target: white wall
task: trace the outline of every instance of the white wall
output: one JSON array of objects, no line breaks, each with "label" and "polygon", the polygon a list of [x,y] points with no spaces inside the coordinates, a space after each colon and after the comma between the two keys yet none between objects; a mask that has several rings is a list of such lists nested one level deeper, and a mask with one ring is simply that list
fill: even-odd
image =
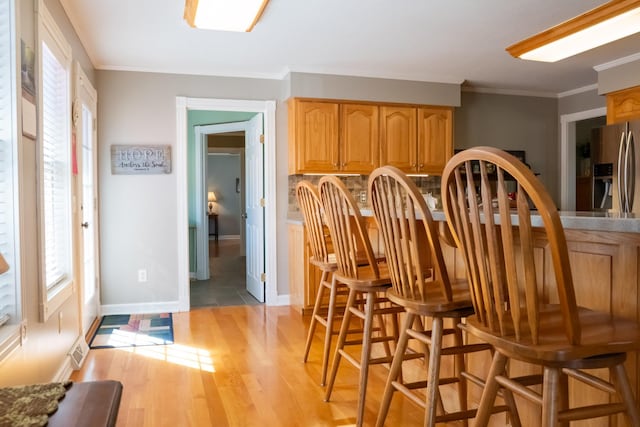
[{"label": "white wall", "polygon": [[[176,154],[176,96],[257,100],[277,99],[281,82],[273,80],[247,79],[111,71],[98,71],[99,112],[99,171],[101,226],[102,304],[106,305],[137,304],[161,304],[178,301],[177,252],[176,245],[178,229],[176,214],[177,192],[176,172],[166,175],[132,176],[111,174],[109,152],[111,144],[168,144]],[[148,270],[148,282],[137,283],[137,272],[141,267]],[[276,144],[286,144],[286,132],[278,134]],[[277,215],[284,218],[286,210]],[[278,115],[287,113],[279,110]]]}]

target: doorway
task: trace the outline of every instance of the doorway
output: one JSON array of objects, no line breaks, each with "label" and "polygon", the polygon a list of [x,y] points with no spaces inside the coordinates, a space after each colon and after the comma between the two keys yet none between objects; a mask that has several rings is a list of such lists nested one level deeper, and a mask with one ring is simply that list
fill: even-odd
[{"label": "doorway", "polygon": [[561,150],[560,175],[560,209],[567,211],[575,211],[576,209],[576,143],[576,123],[583,120],[606,116],[606,107],[594,109],[560,116],[561,128],[561,136],[560,140]]},{"label": "doorway", "polygon": [[[188,124],[187,115],[188,111],[225,111],[262,113],[264,126],[263,138],[264,156],[264,181],[261,202],[264,213],[264,229],[263,246],[265,254],[264,259],[264,271],[261,275],[263,280],[265,293],[265,301],[267,305],[275,305],[279,304],[277,292],[277,270],[275,237],[276,229],[276,197],[275,180],[276,176],[275,115],[275,101],[249,101],[176,97],[176,114],[177,146],[175,158],[175,169],[178,179],[178,192],[177,215],[179,228],[178,233],[178,265],[180,279],[178,285],[180,311],[188,311],[190,307],[189,282],[189,240],[187,231],[189,227],[188,205],[189,201],[188,170]],[[205,209],[199,209],[203,216],[207,213]],[[203,205],[205,200],[200,200]]]}]

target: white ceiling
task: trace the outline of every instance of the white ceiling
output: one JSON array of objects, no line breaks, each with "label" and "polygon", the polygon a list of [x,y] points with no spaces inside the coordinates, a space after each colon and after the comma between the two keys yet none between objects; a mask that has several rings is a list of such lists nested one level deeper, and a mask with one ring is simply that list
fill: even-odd
[{"label": "white ceiling", "polygon": [[61,0],[95,67],[101,69],[267,78],[283,78],[289,71],[456,83],[466,82],[468,86],[543,95],[557,94],[595,84],[598,78],[594,66],[640,53],[640,34],[555,63],[540,63],[514,59],[504,49],[511,44],[604,3],[603,0],[276,0],[270,0],[258,25],[249,34],[192,29],[183,20],[184,0]]}]

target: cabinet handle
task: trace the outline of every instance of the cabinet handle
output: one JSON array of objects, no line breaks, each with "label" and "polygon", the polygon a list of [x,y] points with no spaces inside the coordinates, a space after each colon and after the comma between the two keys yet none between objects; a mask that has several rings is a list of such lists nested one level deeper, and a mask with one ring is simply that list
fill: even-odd
[{"label": "cabinet handle", "polygon": [[339,168],[339,164],[337,163],[333,163],[333,165],[334,169],[338,169]]},{"label": "cabinet handle", "polygon": [[424,166],[425,165],[421,163],[418,165],[418,169],[421,170],[422,170]]},{"label": "cabinet handle", "polygon": [[342,169],[343,168],[346,166],[346,162],[343,162],[341,165]]}]

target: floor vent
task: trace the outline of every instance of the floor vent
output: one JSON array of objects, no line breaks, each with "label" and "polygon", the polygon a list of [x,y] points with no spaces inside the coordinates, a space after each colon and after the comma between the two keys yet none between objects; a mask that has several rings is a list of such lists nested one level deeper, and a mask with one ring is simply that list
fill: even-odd
[{"label": "floor vent", "polygon": [[89,349],[84,337],[80,337],[73,346],[69,354],[72,366],[74,370],[78,370],[81,368],[84,361],[88,353]]}]

